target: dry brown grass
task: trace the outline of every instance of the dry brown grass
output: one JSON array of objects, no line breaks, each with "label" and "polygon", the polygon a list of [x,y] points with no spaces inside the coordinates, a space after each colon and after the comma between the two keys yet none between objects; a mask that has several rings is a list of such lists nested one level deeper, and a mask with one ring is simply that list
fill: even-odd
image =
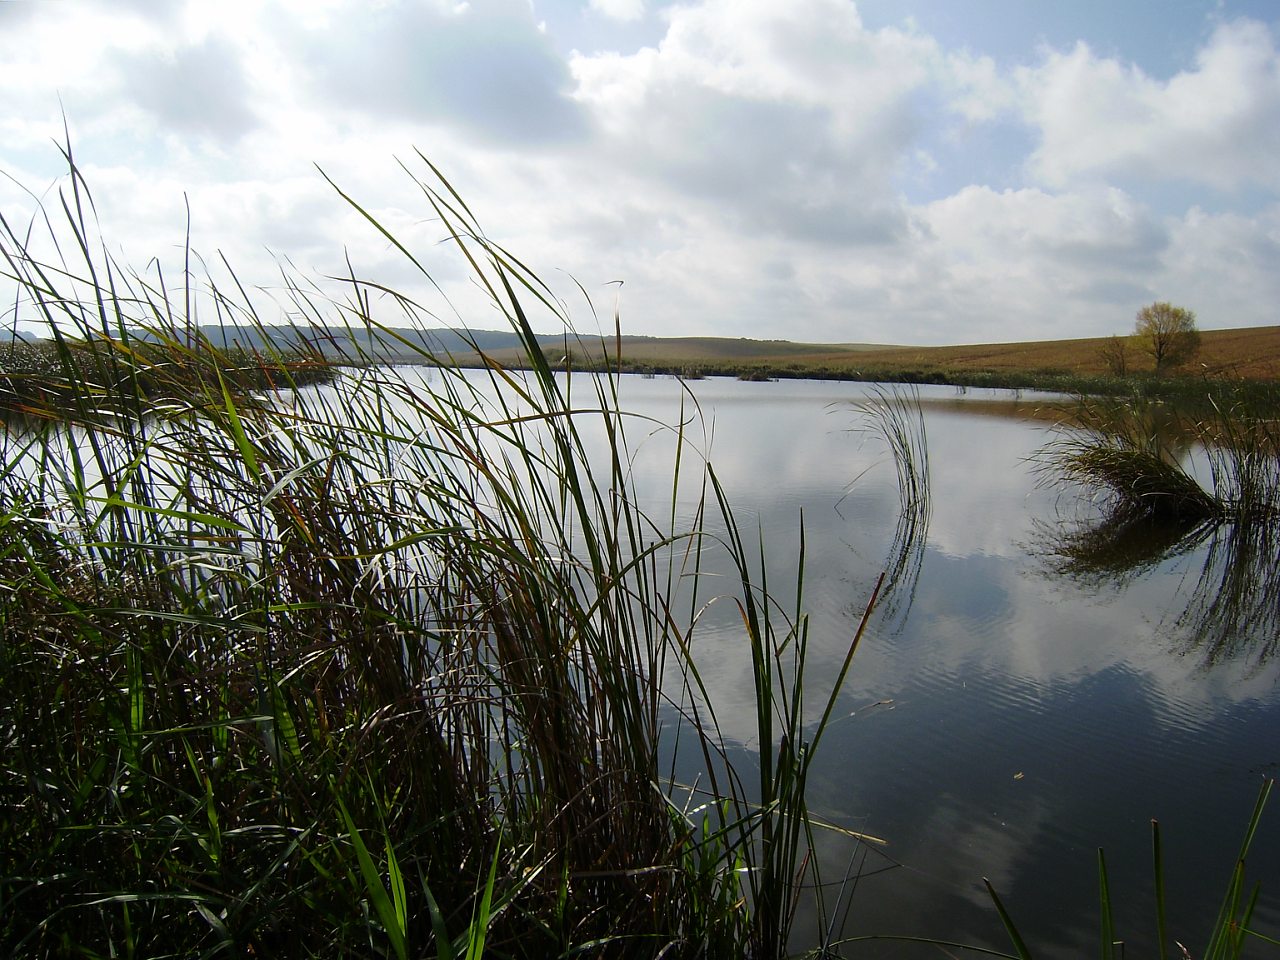
[{"label": "dry brown grass", "polygon": [[[793,370],[810,367],[817,371],[867,371],[944,370],[956,372],[1041,373],[1047,372],[1095,377],[1109,372],[1102,356],[1103,338],[926,347],[883,345],[812,344],[787,341],[700,337],[664,338],[624,336],[621,341],[622,358],[631,365],[676,366],[778,366]],[[1264,380],[1280,380],[1280,326],[1202,331],[1202,352],[1190,365],[1175,373]],[[601,343],[574,343],[571,348],[575,363],[601,359]],[[1130,371],[1136,373],[1149,372],[1154,364],[1132,344],[1129,349]],[[519,361],[515,350],[492,353],[500,361]],[[611,337],[605,342],[611,357],[617,347]],[[557,350],[548,343],[548,356],[554,356]]]},{"label": "dry brown grass", "polygon": [[[1080,375],[1102,375],[1108,372],[1100,351],[1106,338],[934,347],[903,347],[843,354],[838,360],[885,368],[933,367],[956,370],[1035,371],[1051,370]],[[1216,376],[1272,380],[1280,378],[1280,326],[1202,331],[1201,354],[1184,370]],[[1130,346],[1130,365],[1133,372],[1149,372],[1153,366],[1151,358]]]}]

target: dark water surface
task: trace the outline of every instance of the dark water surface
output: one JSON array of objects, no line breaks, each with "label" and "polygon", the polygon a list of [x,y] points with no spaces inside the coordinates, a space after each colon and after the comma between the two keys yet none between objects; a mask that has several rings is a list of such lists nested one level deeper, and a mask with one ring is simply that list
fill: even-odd
[{"label": "dark water surface", "polygon": [[[1280,773],[1280,664],[1270,659],[1275,620],[1255,611],[1205,630],[1204,602],[1221,592],[1204,571],[1214,545],[1210,535],[1166,560],[1066,565],[1056,547],[1063,531],[1091,513],[1078,491],[1041,485],[1029,460],[1052,436],[1050,424],[1032,416],[1047,400],[942,388],[922,389],[931,470],[932,512],[918,552],[918,579],[898,583],[862,643],[822,750],[811,792],[812,809],[839,824],[886,839],[883,848],[863,848],[834,835],[824,853],[829,880],[858,871],[841,935],[901,933],[1009,948],[981,879],[990,878],[1037,956],[1074,956],[1098,951],[1097,847],[1105,847],[1117,926],[1130,957],[1155,953],[1150,821],[1158,817],[1164,840],[1170,936],[1200,956],[1263,777]],[[811,382],[744,383],[715,379],[684,384],[701,405],[710,458],[748,536],[764,542],[773,592],[792,596],[802,514],[807,538],[805,609],[810,614],[813,676],[829,680],[837,670],[878,575],[892,555],[899,508],[895,470],[882,442],[855,430],[862,422],[852,404],[868,395],[866,385]],[[751,750],[751,678],[739,623],[711,612],[696,639],[726,735]],[[1280,810],[1266,817],[1250,859],[1250,876],[1264,884],[1255,927],[1280,936]],[[629,427],[637,486],[657,507],[670,498],[671,440],[638,422]],[[681,385],[672,379],[623,378],[622,407],[670,423],[680,411]],[[939,950],[881,941],[844,946],[846,956],[937,956]]]}]

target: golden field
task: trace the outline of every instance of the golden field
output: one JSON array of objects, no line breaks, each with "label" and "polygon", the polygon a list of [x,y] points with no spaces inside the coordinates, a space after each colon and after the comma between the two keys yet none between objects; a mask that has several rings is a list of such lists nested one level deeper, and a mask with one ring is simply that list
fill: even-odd
[{"label": "golden field", "polygon": [[[1008,371],[1029,372],[1050,371],[1081,375],[1101,375],[1109,372],[1100,352],[1106,338],[1082,339],[919,348],[895,347],[872,351],[858,351],[842,355],[841,361],[869,367],[900,369],[925,367],[967,371]],[[1178,372],[1184,375],[1271,380],[1280,379],[1280,326],[1203,331],[1200,355]],[[1149,372],[1154,364],[1132,341],[1126,348],[1131,372]]]},{"label": "golden field", "polygon": [[[796,376],[811,368],[817,375],[860,374],[902,371],[944,371],[969,374],[985,372],[1092,376],[1110,373],[1100,353],[1107,338],[1099,338],[925,347],[852,344],[822,344],[707,337],[665,338],[622,336],[620,343],[609,337],[604,344],[612,358],[619,348],[625,368],[698,369],[708,373],[777,369]],[[1280,380],[1280,326],[1201,331],[1202,344],[1199,356],[1175,375],[1231,379]],[[559,338],[543,338],[549,356],[555,358],[566,352],[577,363],[599,359],[601,343],[565,342]],[[1139,374],[1151,371],[1152,360],[1130,339],[1127,349],[1129,372]],[[491,355],[502,361],[516,361],[516,350],[493,350]]]}]

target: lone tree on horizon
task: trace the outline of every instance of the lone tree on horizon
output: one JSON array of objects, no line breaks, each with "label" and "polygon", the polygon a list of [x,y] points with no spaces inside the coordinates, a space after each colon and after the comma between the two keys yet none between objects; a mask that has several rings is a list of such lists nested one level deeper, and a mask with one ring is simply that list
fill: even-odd
[{"label": "lone tree on horizon", "polygon": [[1156,375],[1163,373],[1166,369],[1184,364],[1190,360],[1198,353],[1200,346],[1200,334],[1195,324],[1195,312],[1164,302],[1158,301],[1140,309],[1136,316],[1134,335],[1143,350],[1154,358]]}]

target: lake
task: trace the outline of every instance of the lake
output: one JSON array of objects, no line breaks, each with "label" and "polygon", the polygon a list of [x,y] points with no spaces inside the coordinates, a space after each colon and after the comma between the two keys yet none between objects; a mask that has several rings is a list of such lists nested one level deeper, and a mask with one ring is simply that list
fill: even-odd
[{"label": "lake", "polygon": [[[677,422],[686,422],[681,478],[673,501],[678,525],[695,514],[703,455],[725,488],[745,542],[758,542],[770,590],[788,611],[794,604],[802,528],[805,572],[800,607],[809,619],[808,707],[816,721],[882,572],[891,570],[836,706],[809,783],[810,810],[833,825],[884,840],[865,844],[833,830],[818,833],[828,902],[841,905],[826,927],[830,941],[890,933],[1010,949],[982,880],[990,879],[1037,957],[1075,957],[1098,950],[1097,848],[1105,847],[1117,928],[1131,957],[1155,953],[1150,820],[1162,824],[1169,933],[1200,957],[1262,780],[1280,773],[1280,703],[1276,553],[1272,527],[1237,537],[1229,526],[1176,537],[1156,528],[1117,538],[1085,491],[1049,480],[1036,457],[1056,435],[1051,420],[1037,414],[1061,399],[926,386],[917,392],[929,464],[929,502],[904,533],[896,464],[859,405],[877,396],[872,385],[805,381],[760,382],[624,377],[619,380],[634,494],[655,519],[671,515]],[[716,602],[718,576],[729,573],[708,543],[692,648],[732,760],[748,771],[755,755],[755,699],[743,625],[732,602]],[[1270,810],[1253,848],[1249,876],[1264,884],[1254,927],[1280,938],[1280,810]],[[57,436],[45,461],[15,431],[10,456],[15,487],[57,464],[57,443],[82,443],[76,430]],[[852,957],[937,957],[938,948],[877,939],[843,945],[841,955]],[[582,418],[589,454],[608,477],[599,414]],[[584,410],[598,406],[590,375],[558,375]],[[423,397],[441,377],[422,367],[397,371]],[[815,945],[815,917],[804,907],[796,925],[798,949]],[[678,776],[696,777],[701,757],[671,750]],[[250,483],[238,509],[262,514],[260,492]],[[346,386],[327,387],[334,416],[343,416]],[[163,485],[185,475],[178,461],[155,474]],[[486,373],[465,374],[481,396],[489,389]],[[183,418],[155,430],[189,431]]]},{"label": "lake", "polygon": [[[1224,566],[1232,557],[1221,530],[1175,549],[1152,548],[1093,562],[1065,558],[1063,534],[1096,517],[1097,509],[1078,489],[1045,483],[1032,459],[1054,435],[1050,424],[1031,415],[1051,398],[921,387],[931,478],[931,512],[904,572],[870,622],[825,740],[810,794],[812,810],[836,824],[885,839],[884,847],[860,846],[834,835],[823,850],[828,881],[853,873],[840,935],[905,934],[1009,948],[981,878],[989,878],[1037,956],[1078,956],[1098,949],[1097,848],[1105,847],[1117,928],[1133,956],[1155,952],[1150,821],[1158,818],[1163,836],[1170,936],[1200,956],[1263,778],[1280,772],[1280,693],[1273,608],[1222,610]],[[622,408],[658,423],[673,423],[695,397],[703,415],[696,431],[749,539],[763,542],[772,592],[793,597],[801,518],[806,532],[804,607],[810,618],[813,676],[829,681],[843,657],[880,572],[893,557],[900,508],[894,463],[855,407],[869,396],[868,385],[803,381],[759,382],[625,378],[620,386]],[[697,649],[725,734],[750,760],[751,676],[736,614],[712,607],[698,629]],[[673,441],[643,419],[628,425],[637,491],[658,512],[670,498]],[[1249,857],[1250,875],[1264,884],[1255,926],[1273,937],[1280,933],[1280,814],[1271,810]],[[937,956],[937,949],[884,942],[847,945],[848,956]],[[1274,578],[1274,547],[1270,563],[1247,576]]]}]

